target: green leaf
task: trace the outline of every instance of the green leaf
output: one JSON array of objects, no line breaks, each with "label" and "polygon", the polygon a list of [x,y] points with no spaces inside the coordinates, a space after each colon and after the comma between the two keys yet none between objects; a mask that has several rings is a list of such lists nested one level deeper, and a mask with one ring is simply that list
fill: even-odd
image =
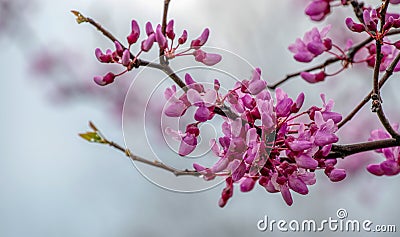
[{"label": "green leaf", "polygon": [[84,133],[80,133],[79,136],[84,139],[90,142],[99,143],[106,143],[103,138],[99,136],[97,132],[88,132]]}]

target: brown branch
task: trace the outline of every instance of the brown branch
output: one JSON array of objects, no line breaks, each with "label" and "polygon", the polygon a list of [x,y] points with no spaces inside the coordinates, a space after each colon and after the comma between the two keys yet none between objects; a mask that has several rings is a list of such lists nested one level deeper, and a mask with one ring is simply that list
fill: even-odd
[{"label": "brown branch", "polygon": [[340,145],[333,145],[332,148],[331,152],[329,154],[326,158],[328,159],[337,158],[344,158],[344,157],[358,153],[374,150],[382,148],[386,148],[391,147],[400,146],[400,141],[395,139],[384,139],[386,140],[382,140],[366,142],[354,144]]},{"label": "brown branch", "polygon": [[[74,10],[70,11],[77,17],[76,21],[80,24],[86,22],[90,24],[96,28],[96,29],[113,42],[117,42],[121,45],[124,50],[127,49],[112,33],[107,30],[100,24],[93,19],[85,16],[78,11]],[[150,62],[137,58],[134,67],[137,68],[140,66],[146,66],[162,70],[162,65],[156,63]],[[134,59],[135,57],[131,52],[130,55],[131,59]]]},{"label": "brown branch", "polygon": [[92,122],[89,122],[89,125],[97,136],[97,140],[92,140],[85,138],[85,134],[80,134],[81,137],[91,142],[93,142],[103,144],[107,144],[112,147],[122,152],[129,158],[133,161],[136,161],[142,163],[159,168],[163,169],[172,173],[176,176],[201,176],[199,175],[201,174],[194,170],[187,170],[189,169],[181,170],[175,169],[175,168],[167,165],[157,160],[151,161],[149,160],[136,155],[132,154],[130,150],[116,143],[105,138],[105,137],[97,128]]},{"label": "brown branch", "polygon": [[[372,111],[375,112],[378,110],[382,101],[381,99],[380,92],[379,81],[380,67],[382,60],[383,55],[381,54],[381,50],[383,42],[382,43],[383,40],[378,37],[377,37],[375,41],[376,41],[376,52],[374,69],[373,80],[373,92],[371,97],[373,101],[372,102]],[[382,35],[383,33],[383,29],[385,22],[386,13],[388,8],[389,2],[389,0],[385,0],[381,7],[380,14],[380,27],[379,34]]]},{"label": "brown branch", "polygon": [[[168,11],[170,0],[164,0],[164,5],[162,21],[162,27],[161,25],[162,32],[164,36],[166,35],[166,31]],[[159,52],[160,60],[160,64],[162,64],[163,65],[168,63],[168,62],[164,57],[164,50],[160,48]]]},{"label": "brown branch", "polygon": [[[185,88],[186,84],[178,77],[168,65],[166,65],[150,62],[137,58],[134,67],[147,66],[153,68],[158,69],[164,72],[180,87],[185,90]],[[92,25],[93,26],[104,35],[113,42],[117,42],[120,43],[124,50],[127,49],[115,36],[98,23],[94,20],[88,17],[86,17],[79,12],[72,10],[74,11],[70,11],[77,17],[77,22],[80,23],[86,22]],[[131,52],[130,56],[133,60],[135,57]]]},{"label": "brown branch", "polygon": [[[373,93],[373,91],[370,91],[368,95],[366,96],[365,97],[346,117],[346,118],[341,121],[338,125],[338,128],[340,128],[352,119],[370,99]],[[379,81],[379,88],[381,88],[391,76],[393,73],[396,66],[400,60],[400,52],[392,62],[388,68],[387,68],[385,73]]]},{"label": "brown branch", "polygon": [[[134,66],[137,68],[140,66],[146,66],[160,70],[164,72],[168,76],[181,88],[186,92],[188,89],[186,85],[182,80],[173,70],[164,59],[160,53],[160,64],[156,63],[150,62],[137,58]],[[104,35],[113,42],[118,41],[125,50],[126,48],[117,38],[102,26],[94,20],[88,17],[86,17],[79,12],[73,10],[72,13],[78,18],[76,19],[79,24],[85,22],[89,23],[93,26]],[[221,108],[216,107],[213,112],[222,116],[232,118],[234,119],[238,117],[229,107],[225,106]],[[163,26],[166,25],[168,7],[170,0],[165,0],[164,9],[163,22]],[[135,57],[131,52],[131,58],[133,59]]]},{"label": "brown branch", "polygon": [[380,104],[379,103],[379,107],[377,111],[377,114],[382,124],[386,130],[392,137],[398,141],[400,141],[400,134],[396,132],[385,115],[383,109],[382,105]]},{"label": "brown branch", "polygon": [[359,3],[357,0],[353,0],[350,2],[353,8],[354,13],[360,22],[360,23],[364,24],[363,14],[363,10],[364,4],[363,2]]}]

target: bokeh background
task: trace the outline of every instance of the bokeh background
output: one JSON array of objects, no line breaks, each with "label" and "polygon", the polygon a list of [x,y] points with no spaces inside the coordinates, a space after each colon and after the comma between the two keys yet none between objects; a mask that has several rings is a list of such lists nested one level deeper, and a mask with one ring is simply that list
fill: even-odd
[{"label": "bokeh background", "polygon": [[[345,159],[341,164],[349,169],[348,177],[342,183],[332,183],[322,174],[307,196],[294,194],[294,206],[287,207],[279,194],[270,194],[258,186],[251,193],[236,192],[225,208],[221,209],[217,205],[223,185],[204,192],[188,194],[167,191],[154,185],[140,175],[129,160],[115,150],[81,140],[76,134],[87,129],[87,121],[92,120],[113,140],[122,143],[121,112],[126,91],[136,72],[130,74],[110,87],[100,88],[92,82],[93,75],[101,75],[112,68],[96,63],[94,48],[113,48],[112,44],[88,24],[78,25],[69,10],[76,9],[100,22],[122,40],[130,32],[130,19],[135,18],[143,25],[147,21],[160,22],[163,0],[140,0],[96,1],[0,0],[0,44],[1,48],[0,67],[0,103],[2,110],[0,132],[0,236],[10,237],[29,236],[97,236],[266,236],[286,236],[294,233],[258,232],[256,222],[267,215],[272,219],[299,220],[336,218],[336,209],[345,208],[349,214],[349,219],[370,220],[377,224],[399,224],[398,199],[398,177],[375,177],[365,171],[366,164],[383,159],[378,154],[366,153]],[[308,0],[277,1],[216,1],[172,0],[169,17],[174,17],[178,32],[187,27],[191,36],[197,36],[205,26],[211,28],[210,46],[220,47],[236,53],[262,69],[264,78],[269,82],[277,81],[287,73],[297,71],[307,66],[294,61],[287,46],[316,24],[302,14]],[[321,104],[319,94],[325,93],[336,101],[336,110],[345,114],[369,92],[371,85],[371,70],[362,65],[355,65],[352,72],[346,72],[317,85],[310,85],[298,78],[282,86],[293,97],[302,91],[306,92],[306,105]],[[378,121],[366,106],[360,114],[340,132],[342,143],[366,140],[370,130],[380,127]],[[400,99],[397,92],[399,75],[395,75],[383,90],[384,106],[392,121],[399,122],[398,103]],[[343,22],[331,16],[327,21],[338,25],[330,34],[338,45],[344,45],[349,35],[345,30]],[[360,236],[364,233],[339,233],[325,232],[326,236]],[[337,16],[351,15],[351,9],[336,9]],[[145,143],[145,138],[137,135],[137,143]],[[296,233],[311,237],[317,233]],[[138,101],[145,101],[138,91]],[[381,236],[397,236],[393,232]],[[367,1],[377,5],[380,1]],[[139,117],[142,111],[136,111]]]}]

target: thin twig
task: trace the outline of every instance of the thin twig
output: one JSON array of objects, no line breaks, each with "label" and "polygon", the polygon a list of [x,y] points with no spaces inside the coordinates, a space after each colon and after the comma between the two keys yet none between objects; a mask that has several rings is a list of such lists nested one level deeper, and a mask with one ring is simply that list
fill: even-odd
[{"label": "thin twig", "polygon": [[[130,150],[114,142],[107,139],[95,125],[91,122],[89,122],[92,132],[80,134],[81,137],[88,141],[101,144],[107,144],[112,147],[122,152],[133,161],[135,161],[149,165],[155,167],[163,169],[172,173],[176,176],[200,176],[201,174],[194,170],[179,170],[165,164],[157,160],[151,161],[133,154],[132,154]],[[335,144],[333,145],[330,154],[325,158],[328,159],[341,158],[358,153],[369,151],[381,148],[386,148],[391,147],[400,146],[400,140],[392,139],[386,139],[384,140],[372,141],[353,144],[344,144],[346,145]],[[96,136],[94,140],[84,135],[93,134],[94,132]]]},{"label": "thin twig", "polygon": [[[168,11],[170,0],[164,0],[164,4],[162,20],[162,24],[161,29],[162,29],[162,33],[165,37],[166,33],[166,30],[168,14]],[[161,47],[159,51],[159,56],[160,64],[164,65],[168,63],[168,62],[164,57],[164,51]]]},{"label": "thin twig", "polygon": [[[128,48],[123,45],[111,32],[107,30],[100,24],[93,19],[85,16],[78,11],[74,10],[70,11],[78,18],[76,19],[79,24],[82,23],[86,22],[92,25],[93,26],[107,38],[113,42],[117,42],[121,45],[124,50]],[[140,66],[146,66],[162,70],[162,65],[156,63],[150,62],[137,58],[135,62],[134,67],[137,68]],[[134,60],[135,57],[131,52],[130,54],[130,58]]]},{"label": "thin twig", "polygon": [[382,105],[380,103],[378,110],[377,109],[377,114],[382,124],[386,130],[392,137],[398,141],[400,141],[400,134],[396,132],[385,115],[383,109]]},{"label": "thin twig", "polygon": [[400,141],[395,139],[385,139],[383,140],[379,140],[375,141],[365,142],[354,144],[340,145],[336,144],[332,146],[332,150],[326,158],[328,159],[337,158],[344,158],[344,157],[358,153],[375,150],[375,149],[392,147],[399,146],[400,146]]},{"label": "thin twig", "polygon": [[350,2],[353,8],[354,13],[362,25],[363,24],[364,24],[363,14],[363,10],[364,4],[363,2],[359,3],[357,0],[353,0]]},{"label": "thin twig", "polygon": [[[371,96],[372,100],[372,111],[376,113],[379,108],[381,103],[382,102],[380,94],[379,79],[380,68],[383,56],[381,53],[382,44],[382,39],[378,36],[375,41],[376,41],[376,52],[374,69],[373,80],[373,92]],[[387,0],[382,4],[380,14],[380,24],[379,35],[382,35],[384,32],[384,28],[386,13],[389,4],[389,0]]]},{"label": "thin twig", "polygon": [[107,144],[112,147],[122,152],[133,161],[141,162],[142,163],[159,168],[163,169],[172,173],[176,176],[201,176],[199,175],[201,174],[194,170],[189,170],[187,169],[183,170],[179,170],[165,164],[157,160],[151,161],[147,159],[140,157],[136,155],[132,154],[130,150],[112,141],[108,140],[92,122],[89,122],[89,126],[92,128],[93,132],[97,134],[100,140],[93,140],[93,141],[86,138],[85,138],[84,134],[80,134],[83,138],[89,141],[102,144]]},{"label": "thin twig", "polygon": [[[338,125],[339,129],[340,128],[348,122],[360,111],[362,107],[364,107],[366,103],[370,100],[373,93],[373,91],[370,91],[368,95],[364,97],[364,98],[346,117],[346,118],[341,121]],[[394,70],[396,66],[400,60],[400,52],[392,62],[388,68],[387,68],[385,73],[379,81],[379,88],[381,88],[383,86],[393,73]]]}]

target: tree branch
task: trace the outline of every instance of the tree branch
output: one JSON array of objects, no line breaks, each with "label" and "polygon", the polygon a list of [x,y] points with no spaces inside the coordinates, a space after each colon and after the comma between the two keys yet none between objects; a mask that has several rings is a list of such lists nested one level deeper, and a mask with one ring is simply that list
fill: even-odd
[{"label": "tree branch", "polygon": [[[366,103],[370,100],[373,93],[373,91],[370,91],[368,95],[350,112],[351,113],[347,115],[345,119],[344,119],[338,124],[338,128],[340,128],[352,119]],[[400,60],[400,52],[392,62],[388,68],[387,68],[385,73],[379,81],[379,88],[381,88],[383,86],[393,73],[396,66]]]},{"label": "tree branch", "polygon": [[400,134],[396,132],[385,115],[381,104],[380,102],[377,112],[377,114],[382,124],[386,130],[392,137],[398,141],[400,141]]},{"label": "tree branch", "polygon": [[338,158],[344,158],[344,157],[358,153],[374,150],[382,148],[386,148],[391,147],[400,146],[400,141],[395,139],[384,139],[386,140],[382,140],[366,142],[354,144],[340,145],[333,145],[331,151],[327,157],[326,156],[327,159]]},{"label": "tree branch", "polygon": [[138,156],[131,153],[131,151],[114,142],[107,139],[97,128],[92,122],[89,122],[89,126],[91,127],[93,131],[85,133],[79,134],[81,137],[90,142],[98,143],[103,144],[107,144],[112,147],[122,152],[129,158],[133,161],[140,162],[152,166],[163,169],[172,173],[176,176],[200,176],[200,173],[194,170],[189,170],[187,169],[183,170],[179,170],[165,164],[157,160],[151,161],[147,159]]}]

